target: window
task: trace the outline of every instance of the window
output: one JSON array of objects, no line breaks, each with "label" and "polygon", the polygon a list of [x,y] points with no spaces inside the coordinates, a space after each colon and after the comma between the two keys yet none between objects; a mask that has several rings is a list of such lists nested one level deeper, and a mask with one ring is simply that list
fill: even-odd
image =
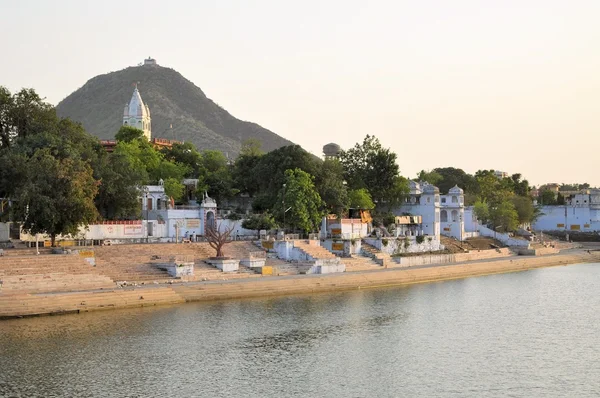
[{"label": "window", "polygon": [[452,222],[457,222],[458,220],[458,214],[457,210],[452,210],[451,214],[452,220]]},{"label": "window", "polygon": [[439,203],[440,199],[439,195],[435,195],[434,199],[435,201],[435,203]]},{"label": "window", "polygon": [[452,196],[452,203],[458,203],[458,199],[457,196]]},{"label": "window", "polygon": [[441,210],[440,214],[441,220],[441,222],[448,222],[448,218],[447,211],[445,210]]},{"label": "window", "polygon": [[444,197],[441,198],[441,203],[446,203],[446,198]]},{"label": "window", "polygon": [[430,203],[432,201],[430,199],[432,198],[428,197],[427,198],[427,203]]}]

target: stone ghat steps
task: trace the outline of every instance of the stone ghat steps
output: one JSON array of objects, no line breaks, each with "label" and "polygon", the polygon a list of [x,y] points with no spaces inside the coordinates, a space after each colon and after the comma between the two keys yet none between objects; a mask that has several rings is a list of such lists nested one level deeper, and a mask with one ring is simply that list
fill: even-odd
[{"label": "stone ghat steps", "polygon": [[361,251],[367,256],[373,259],[377,263],[382,266],[387,266],[393,262],[393,261],[390,255],[381,251],[375,247],[363,241],[361,243]]},{"label": "stone ghat steps", "polygon": [[346,257],[341,259],[341,262],[346,265],[346,272],[358,271],[369,270],[375,270],[382,269],[381,265],[379,264],[369,257],[353,255],[352,257]]},{"label": "stone ghat steps", "polygon": [[91,273],[95,273],[94,268],[82,258],[76,255],[41,255],[38,256],[4,257],[0,257],[0,271],[6,274],[21,270],[29,272],[36,270],[55,270],[60,269],[69,270],[72,272]]},{"label": "stone ghat steps", "polygon": [[93,292],[81,292],[62,294],[53,294],[0,296],[0,317],[27,316],[54,313],[82,312],[118,308],[131,308],[180,303],[186,301],[170,287],[153,287],[148,288],[133,288]]},{"label": "stone ghat steps", "polygon": [[335,255],[319,245],[317,240],[317,244],[311,244],[304,241],[298,240],[294,240],[294,247],[298,248],[307,254],[316,259],[333,259],[337,258]]},{"label": "stone ghat steps", "polygon": [[115,282],[111,279],[107,277],[93,274],[79,274],[50,273],[46,274],[33,274],[17,276],[6,276],[2,277],[2,294],[9,294],[17,292],[41,292],[87,290],[100,289],[111,289],[115,288]]}]

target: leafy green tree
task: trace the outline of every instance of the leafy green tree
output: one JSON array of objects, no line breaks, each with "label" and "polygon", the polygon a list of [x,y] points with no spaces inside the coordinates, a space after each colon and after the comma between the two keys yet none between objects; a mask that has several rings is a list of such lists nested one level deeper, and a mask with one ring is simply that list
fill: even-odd
[{"label": "leafy green tree", "polygon": [[94,200],[101,217],[108,220],[133,219],[139,217],[140,206],[139,201],[139,190],[146,175],[143,171],[132,166],[130,159],[121,154],[115,153],[111,153],[101,157],[98,160],[93,166],[95,175],[99,182],[98,189],[98,193]]},{"label": "leafy green tree", "polygon": [[518,214],[513,203],[507,200],[502,202],[495,207],[490,208],[490,219],[492,224],[494,228],[502,232],[507,232],[516,230],[519,224]]},{"label": "leafy green tree", "polygon": [[248,218],[242,221],[242,227],[249,230],[269,230],[277,228],[277,224],[273,216],[269,213],[264,213],[262,214],[253,214]]},{"label": "leafy green tree", "polygon": [[351,190],[348,195],[349,196],[350,208],[359,209],[370,210],[375,208],[375,205],[372,200],[370,194],[366,188],[362,188],[355,190]]},{"label": "leafy green tree", "polygon": [[325,203],[328,211],[339,216],[349,207],[349,202],[348,193],[344,176],[344,171],[343,167],[339,161],[335,159],[329,159],[324,161],[322,165],[319,169],[315,178],[315,185],[319,194]]},{"label": "leafy green tree", "polygon": [[269,211],[273,209],[277,203],[281,201],[281,197],[279,193],[286,179],[285,174],[286,170],[299,169],[315,177],[322,161],[316,158],[296,144],[279,148],[262,156],[253,171],[254,174],[257,178],[257,189],[253,203],[254,209],[259,212]]},{"label": "leafy green tree", "polygon": [[449,167],[445,167],[441,168],[436,168],[431,171],[441,175],[442,179],[436,185],[442,193],[447,193],[450,189],[456,185],[463,189],[467,193],[477,193],[477,184],[475,179],[472,175],[468,174],[463,170],[459,168]]},{"label": "leafy green tree", "polygon": [[[434,170],[428,171],[422,170],[418,173],[417,177],[417,181],[425,181],[432,185],[436,186],[443,181],[443,177],[441,174]],[[446,191],[441,191],[444,192],[448,192]]]},{"label": "leafy green tree", "polygon": [[209,195],[219,202],[232,197],[240,191],[235,188],[232,171],[233,167],[229,163],[227,159],[222,152],[213,150],[207,150],[202,152],[202,167],[204,174],[198,177],[202,183],[198,185],[197,196],[201,196],[204,191],[207,191]]},{"label": "leafy green tree", "polygon": [[396,154],[389,149],[383,147],[377,138],[373,136],[367,135],[361,144],[357,143],[354,147],[346,151],[342,151],[340,155],[340,160],[345,170],[345,177],[348,183],[350,189],[355,189],[366,188],[371,195],[374,202],[389,202],[395,199],[393,196],[396,192],[397,177],[399,177],[399,168],[396,162],[397,158]]},{"label": "leafy green tree", "polygon": [[47,103],[32,89],[23,89],[12,95],[7,88],[0,86],[0,148],[7,148],[13,145],[16,139],[20,139],[43,132],[50,132],[56,127],[58,120],[54,107]]},{"label": "leafy green tree", "polygon": [[97,192],[97,184],[93,177],[91,167],[84,161],[74,158],[58,159],[54,157],[49,149],[38,149],[27,161],[24,165],[26,172],[26,180],[17,186],[12,196],[15,200],[15,211],[17,219],[22,220],[22,227],[24,231],[34,234],[45,233],[49,235],[54,247],[57,234],[77,234],[80,226],[94,222],[98,217],[98,213],[94,203],[94,198]]},{"label": "leafy green tree", "polygon": [[519,224],[523,224],[530,223],[534,220],[535,213],[535,208],[532,201],[529,197],[519,196],[512,197],[512,202],[517,212]]},{"label": "leafy green tree", "polygon": [[116,141],[130,142],[136,140],[146,140],[143,130],[130,126],[122,126],[116,134],[115,137]]},{"label": "leafy green tree", "polygon": [[544,190],[539,193],[539,201],[541,205],[556,205],[557,201],[557,196],[554,191],[548,190]]},{"label": "leafy green tree", "polygon": [[487,224],[490,220],[490,211],[489,207],[487,203],[480,200],[479,200],[475,202],[473,207],[473,211],[478,220],[483,224]]},{"label": "leafy green tree", "polygon": [[322,218],[325,214],[323,202],[313,183],[313,177],[299,168],[285,171],[285,186],[279,192],[280,198],[286,198],[280,203],[278,203],[274,210],[276,215],[283,221],[285,209],[290,208],[285,217],[285,223],[284,228],[288,225],[294,228],[299,228],[307,233],[318,229]]},{"label": "leafy green tree", "polygon": [[173,163],[177,163],[187,167],[185,177],[188,178],[197,178],[205,173],[203,166],[202,156],[192,143],[187,142],[185,143],[174,143],[171,148],[166,147],[160,150],[163,155],[164,155],[165,159]]},{"label": "leafy green tree", "polygon": [[242,142],[241,150],[240,151],[239,156],[249,156],[260,157],[263,153],[261,149],[262,145],[259,139],[251,138]]},{"label": "leafy green tree", "polygon": [[181,200],[185,191],[185,186],[181,182],[181,180],[174,178],[169,177],[164,180],[163,179],[164,185],[165,194],[170,197],[175,201]]}]

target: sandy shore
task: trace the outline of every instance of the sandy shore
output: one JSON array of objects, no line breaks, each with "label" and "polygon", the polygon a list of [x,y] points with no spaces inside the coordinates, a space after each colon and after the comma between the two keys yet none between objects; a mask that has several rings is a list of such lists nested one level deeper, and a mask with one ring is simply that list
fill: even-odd
[{"label": "sandy shore", "polygon": [[518,256],[464,263],[404,268],[397,268],[324,275],[302,275],[240,279],[225,281],[178,283],[171,285],[153,285],[130,288],[60,293],[0,295],[0,319],[19,317],[84,312],[109,309],[141,307],[189,302],[299,294],[396,286],[502,273],[521,271],[545,267],[583,263],[600,262],[600,251],[568,250],[559,254],[544,256]]}]

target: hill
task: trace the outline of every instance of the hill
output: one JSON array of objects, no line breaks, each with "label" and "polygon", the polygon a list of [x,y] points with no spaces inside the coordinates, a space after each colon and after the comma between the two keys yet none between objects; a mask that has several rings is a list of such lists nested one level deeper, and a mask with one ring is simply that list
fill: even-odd
[{"label": "hill", "polygon": [[129,102],[133,91],[133,83],[137,82],[143,101],[149,106],[152,120],[152,137],[173,139],[194,143],[199,150],[210,149],[220,150],[234,156],[238,153],[242,142],[250,138],[258,139],[262,144],[262,150],[268,151],[294,143],[254,123],[239,120],[208,98],[201,89],[185,78],[175,70],[157,65],[143,65],[97,76],[89,80],[85,85],[68,96],[57,105],[57,113],[62,117],[68,117],[82,123],[88,132],[102,139],[113,139],[115,134],[121,126],[124,106]]}]

